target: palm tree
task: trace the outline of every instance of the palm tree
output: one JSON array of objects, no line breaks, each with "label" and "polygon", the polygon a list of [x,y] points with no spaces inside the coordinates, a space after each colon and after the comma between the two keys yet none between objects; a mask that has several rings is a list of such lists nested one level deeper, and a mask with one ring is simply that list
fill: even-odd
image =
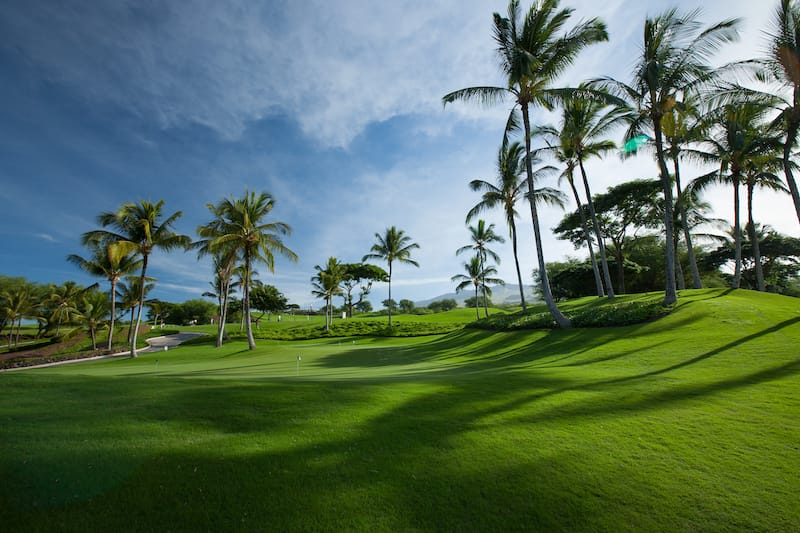
[{"label": "palm tree", "polygon": [[[662,128],[666,145],[665,150],[672,162],[676,191],[676,205],[679,218],[675,219],[683,230],[683,234],[686,245],[689,264],[692,275],[693,288],[700,289],[702,285],[693,246],[691,231],[691,225],[687,221],[687,203],[691,197],[686,195],[682,185],[680,167],[680,160],[684,157],[689,145],[700,142],[704,139],[710,126],[700,115],[696,102],[696,95],[689,94],[684,97],[683,106],[676,106],[667,112],[662,119]],[[682,275],[678,275],[678,289],[681,289]],[[680,263],[676,260],[676,270],[680,270]],[[678,242],[677,234],[681,231],[676,231],[675,243]]]},{"label": "palm tree", "polygon": [[[604,245],[585,168],[585,160],[590,157],[599,157],[616,148],[615,142],[607,139],[599,139],[620,122],[626,115],[625,110],[617,106],[609,108],[605,103],[593,97],[588,98],[580,92],[566,99],[562,107],[562,117],[559,130],[551,125],[536,129],[535,133],[543,134],[547,139],[559,158],[567,164],[566,175],[574,194],[580,215],[585,219],[583,208],[573,181],[573,173],[576,166],[580,170],[585,194],[587,199],[586,204],[591,218],[594,235],[597,240],[605,284],[605,291],[610,300],[614,298],[614,291]],[[598,284],[598,296],[603,296],[603,285]],[[587,244],[592,255],[591,240],[587,234]],[[596,270],[596,263],[592,256],[592,263]],[[585,86],[581,85],[578,90],[586,90]]]},{"label": "palm tree", "polygon": [[[375,232],[376,243],[371,246],[371,252],[363,256],[362,262],[371,259],[378,259],[385,260],[388,265],[388,300],[391,301],[391,285],[393,269],[393,264],[395,261],[419,267],[418,263],[411,259],[411,251],[415,249],[419,249],[419,245],[413,242],[409,236],[405,235],[403,230],[399,230],[394,226],[385,229],[384,235]],[[388,311],[388,327],[392,328],[391,319],[391,305]]]},{"label": "palm tree", "polygon": [[780,0],[774,18],[772,31],[768,34],[770,40],[769,55],[761,61],[765,68],[759,75],[763,81],[776,82],[791,93],[790,99],[784,100],[779,120],[785,134],[783,145],[783,170],[794,204],[798,220],[800,223],[800,193],[793,175],[792,154],[800,127],[800,5],[793,0]]},{"label": "palm tree", "polygon": [[559,0],[541,0],[534,2],[523,21],[518,0],[510,0],[507,18],[494,12],[494,38],[498,46],[499,65],[507,79],[506,87],[472,87],[451,92],[443,97],[443,104],[451,103],[457,100],[476,101],[488,105],[501,102],[505,97],[510,97],[521,111],[524,130],[526,170],[530,209],[544,300],[555,320],[562,327],[568,327],[572,324],[559,310],[554,301],[546,271],[537,206],[533,196],[535,190],[531,153],[531,128],[529,114],[530,106],[549,106],[553,100],[564,94],[565,90],[552,87],[553,83],[564,70],[573,63],[579,52],[589,45],[608,39],[605,25],[597,18],[582,22],[562,35],[558,36],[575,10],[569,8],[559,9]]},{"label": "palm tree", "polygon": [[[231,289],[235,288],[239,284],[232,281],[238,258],[238,250],[232,247],[218,250],[212,254],[210,250],[210,239],[206,238],[191,245],[198,250],[198,259],[207,255],[212,255],[214,275],[214,280],[211,284],[214,292],[206,292],[202,295],[216,298],[218,303],[218,317],[216,347],[221,347],[226,336],[225,331],[227,316],[228,301]],[[197,232],[207,235],[216,235],[216,219]]]},{"label": "palm tree", "polygon": [[[109,302],[103,293],[93,291],[83,296],[81,302],[81,307],[77,315],[78,319],[90,334],[93,350],[97,350],[96,334],[98,329],[104,325],[104,320],[109,311]],[[113,331],[109,331],[109,336],[113,335]]]},{"label": "palm tree", "polygon": [[[524,289],[518,256],[517,230],[515,220],[518,214],[515,208],[517,201],[524,195],[527,184],[524,178],[524,146],[517,142],[509,144],[505,138],[498,152],[496,183],[478,179],[470,181],[470,188],[474,191],[482,192],[481,201],[468,212],[466,219],[467,223],[484,211],[500,206],[503,210],[509,229],[518,281],[523,312],[527,310],[524,294]],[[549,204],[562,205],[561,198],[551,188],[543,188],[536,191],[536,201]],[[534,180],[555,169],[552,166],[544,166],[534,171]]]},{"label": "palm tree", "polygon": [[90,244],[92,254],[90,258],[84,258],[76,254],[68,255],[67,260],[93,276],[106,278],[110,284],[110,316],[109,335],[107,345],[107,350],[111,351],[114,333],[114,324],[116,316],[116,302],[117,284],[121,277],[141,267],[141,260],[134,255],[134,247],[131,243],[121,241],[102,244],[98,243]]},{"label": "palm tree", "polygon": [[693,156],[710,161],[716,161],[720,166],[719,171],[710,173],[693,180],[691,187],[696,190],[701,190],[714,183],[730,184],[733,188],[735,261],[733,288],[739,288],[741,280],[742,266],[742,241],[740,215],[740,187],[745,171],[753,165],[754,161],[763,161],[763,157],[775,146],[775,138],[769,135],[761,123],[770,109],[766,102],[750,101],[730,103],[712,111],[710,120],[718,125],[705,142],[711,148],[707,151],[692,151]]},{"label": "palm tree", "polygon": [[11,348],[14,337],[14,331],[15,323],[17,326],[16,338],[14,341],[14,346],[19,344],[21,328],[21,323],[24,318],[31,316],[36,306],[33,293],[33,288],[29,284],[25,284],[18,287],[14,290],[7,290],[2,293],[4,304],[2,311],[11,325],[8,340],[8,347]]},{"label": "palm tree", "polygon": [[456,288],[456,292],[460,292],[464,289],[471,285],[474,287],[475,295],[475,301],[476,319],[480,319],[479,310],[479,299],[478,297],[479,289],[483,289],[485,295],[488,292],[490,296],[492,291],[487,287],[487,283],[498,285],[504,284],[502,279],[491,277],[497,275],[497,270],[492,266],[486,266],[478,253],[467,262],[462,263],[466,274],[458,274],[452,277],[450,281],[459,282]]},{"label": "palm tree", "polygon": [[117,282],[117,295],[120,301],[121,315],[124,314],[125,310],[129,310],[130,314],[127,342],[130,344],[133,336],[134,328],[135,314],[136,310],[147,302],[146,298],[155,286],[155,278],[150,277],[146,277],[143,285],[140,276],[126,276],[124,281]]},{"label": "palm tree", "polygon": [[196,230],[202,238],[208,239],[208,249],[211,253],[237,251],[243,262],[243,298],[245,319],[249,350],[256,347],[252,331],[249,300],[253,263],[262,262],[273,272],[276,253],[296,262],[298,256],[283,243],[282,237],[290,235],[291,227],[283,222],[264,222],[275,205],[274,198],[267,192],[245,192],[244,197],[224,199],[215,205],[211,203],[207,206],[214,216],[214,220]]},{"label": "palm tree", "polygon": [[[86,289],[80,286],[75,281],[68,281],[59,286],[52,284],[49,287],[50,294],[47,298],[48,303],[52,305],[51,319],[57,318],[55,336],[59,335],[61,323],[65,320],[69,323],[77,312],[78,298]],[[90,289],[97,287],[94,284]]]},{"label": "palm tree", "polygon": [[[143,200],[138,203],[125,203],[115,212],[100,213],[98,221],[102,227],[110,227],[114,231],[98,230],[85,233],[82,239],[84,244],[97,243],[125,242],[130,244],[141,258],[140,289],[144,291],[146,274],[150,255],[156,249],[170,251],[179,248],[186,248],[192,243],[188,236],[175,233],[171,228],[175,221],[182,216],[181,210],[163,218],[163,199],[155,203]],[[131,357],[137,357],[136,345],[144,300],[143,291],[139,298],[139,303],[131,341]]]},{"label": "palm tree", "polygon": [[[766,292],[766,286],[761,259],[759,240],[753,215],[753,198],[755,189],[759,188],[788,193],[790,192],[783,184],[774,171],[782,166],[782,158],[775,153],[766,153],[762,156],[753,158],[746,162],[745,166],[744,181],[746,188],[748,221],[746,226],[753,252],[754,266],[756,277],[757,289],[762,292]],[[779,147],[776,141],[775,148]]]},{"label": "palm tree", "polygon": [[334,257],[330,257],[324,269],[318,265],[314,267],[317,272],[311,279],[312,283],[312,294],[325,300],[326,305],[325,320],[325,328],[328,332],[332,319],[332,300],[334,296],[342,293],[340,286],[345,274],[345,265],[341,263]]},{"label": "palm tree", "polygon": [[[479,269],[482,273],[485,269],[487,257],[489,257],[499,264],[501,258],[492,250],[487,246],[493,242],[503,243],[505,240],[494,232],[494,223],[487,226],[484,220],[479,219],[477,226],[468,226],[471,239],[471,244],[463,246],[456,250],[456,254],[458,255],[466,251],[474,251],[480,262]],[[488,303],[486,293],[486,284],[485,279],[481,284],[483,291],[484,310],[487,317],[489,316],[488,309]]]},{"label": "palm tree", "polygon": [[609,91],[619,97],[627,100],[633,111],[630,118],[631,124],[626,135],[626,139],[632,139],[647,130],[653,134],[664,199],[665,261],[665,290],[664,305],[670,305],[677,301],[675,270],[675,251],[673,243],[673,203],[672,178],[667,168],[662,119],[675,107],[682,104],[683,96],[696,90],[702,85],[709,82],[723,71],[712,69],[708,62],[722,44],[735,40],[738,36],[738,19],[725,20],[702,30],[698,20],[700,13],[697,9],[681,16],[673,8],[662,14],[645,20],[642,49],[642,54],[635,64],[632,84],[628,85],[610,78],[595,80],[592,85]]}]

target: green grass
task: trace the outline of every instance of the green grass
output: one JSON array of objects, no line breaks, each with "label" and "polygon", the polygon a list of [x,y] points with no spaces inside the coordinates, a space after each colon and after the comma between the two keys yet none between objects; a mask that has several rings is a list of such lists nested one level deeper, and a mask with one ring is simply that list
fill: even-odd
[{"label": "green grass", "polygon": [[800,351],[800,300],[745,291],[684,291],[673,313],[657,321],[618,328],[492,332],[470,329],[435,337],[330,339],[296,342],[262,341],[254,352],[238,341],[217,350],[203,344],[142,357],[0,374],[0,522],[7,531],[146,530],[454,530],[655,531],[718,530],[800,531]]}]

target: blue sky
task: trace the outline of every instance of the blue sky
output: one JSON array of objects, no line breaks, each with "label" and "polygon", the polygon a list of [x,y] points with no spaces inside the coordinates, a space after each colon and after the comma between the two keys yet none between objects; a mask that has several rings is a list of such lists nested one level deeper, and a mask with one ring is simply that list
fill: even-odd
[{"label": "blue sky", "polygon": [[[474,85],[502,85],[490,32],[492,11],[505,12],[506,2],[468,0],[372,2],[368,1],[253,2],[249,0],[147,1],[8,1],[0,13],[0,235],[0,273],[42,282],[92,281],[64,260],[69,253],[84,253],[78,239],[83,232],[96,228],[95,216],[128,201],[165,199],[167,212],[184,211],[176,229],[190,235],[210,218],[206,204],[247,190],[267,190],[277,199],[273,218],[290,224],[294,231],[286,242],[301,258],[297,265],[279,260],[273,275],[262,266],[260,280],[275,285],[302,307],[314,303],[309,282],[314,267],[332,255],[348,262],[360,260],[374,242],[374,233],[395,224],[422,246],[415,254],[421,268],[396,268],[393,296],[418,300],[451,291],[463,260],[454,251],[469,240],[463,216],[479,198],[466,187],[469,179],[493,179],[495,156],[509,106],[488,109],[458,104],[442,109],[440,98],[451,90]],[[627,81],[644,17],[674,5],[686,11],[698,3],[610,0],[601,4],[583,0],[562,3],[576,8],[576,18],[601,17],[608,23],[611,41],[588,49],[563,80],[565,84],[607,74]],[[155,254],[150,266],[159,283],[152,296],[173,302],[197,297],[208,288],[212,268],[191,253]],[[734,0],[701,2],[706,20],[744,16],[743,41],[719,53],[719,63],[760,54],[773,3]],[[657,176],[654,163],[645,155],[622,163],[613,156],[588,165],[595,193],[627,179]],[[763,194],[756,206],[756,218],[791,235],[799,234],[789,198]],[[528,217],[520,222],[521,262],[526,274],[536,266]],[[545,255],[549,261],[583,254],[545,232]],[[515,281],[510,244],[497,247],[502,259],[500,278]],[[708,193],[721,218],[732,219],[726,189]],[[547,208],[542,212],[543,228],[555,226],[563,213]],[[502,234],[507,230],[500,216],[486,216]],[[386,297],[385,283],[373,290],[374,303]],[[551,120],[538,112],[534,121]]]}]

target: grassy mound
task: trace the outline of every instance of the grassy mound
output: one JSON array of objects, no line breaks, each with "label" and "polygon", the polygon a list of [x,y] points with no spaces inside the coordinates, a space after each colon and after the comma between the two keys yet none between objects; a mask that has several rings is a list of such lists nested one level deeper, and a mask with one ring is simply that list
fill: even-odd
[{"label": "grassy mound", "polygon": [[800,469],[800,300],[748,291],[683,291],[678,306],[660,320],[615,328],[495,332],[467,329],[436,337],[329,339],[298,342],[264,341],[252,352],[240,341],[222,347],[190,346],[138,358],[0,374],[0,465],[6,490],[0,492],[0,521],[8,531],[119,530],[509,530],[596,531],[731,530],[800,531],[797,473]]}]

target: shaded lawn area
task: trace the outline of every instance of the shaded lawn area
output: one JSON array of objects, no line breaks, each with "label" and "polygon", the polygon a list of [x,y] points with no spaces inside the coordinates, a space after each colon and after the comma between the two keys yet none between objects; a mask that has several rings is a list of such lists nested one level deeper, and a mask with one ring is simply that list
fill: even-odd
[{"label": "shaded lawn area", "polygon": [[0,497],[0,522],[5,530],[583,530],[740,530],[787,531],[800,529],[800,351],[800,300],[747,292],[685,291],[675,312],[656,322],[623,328],[502,333],[468,330],[435,338],[329,340],[309,342],[262,342],[254,353],[238,342],[217,350],[207,346],[193,346],[131,360],[110,361],[0,375],[0,471],[5,489]]}]

